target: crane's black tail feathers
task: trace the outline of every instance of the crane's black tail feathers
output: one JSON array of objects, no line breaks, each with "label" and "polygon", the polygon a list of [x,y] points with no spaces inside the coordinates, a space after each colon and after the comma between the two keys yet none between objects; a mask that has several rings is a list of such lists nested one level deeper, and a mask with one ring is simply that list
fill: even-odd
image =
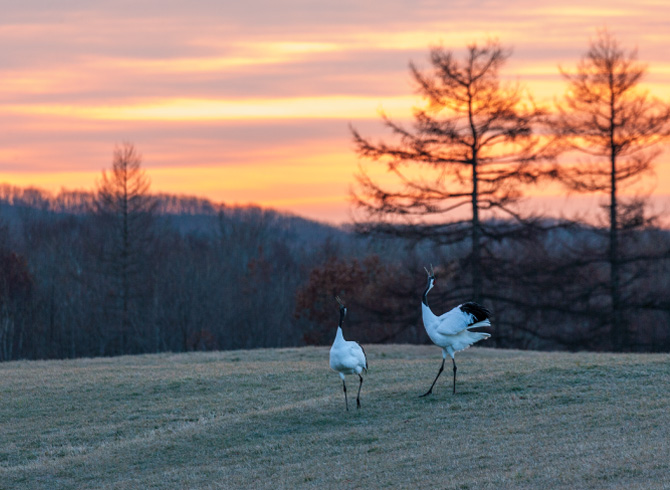
[{"label": "crane's black tail feathers", "polygon": [[486,308],[474,302],[468,302],[461,305],[460,306],[461,311],[474,316],[476,322],[480,322],[490,318],[491,312]]},{"label": "crane's black tail feathers", "polygon": [[368,366],[368,362],[366,353],[364,349],[360,343],[356,342],[361,349],[365,358],[365,371],[367,374]]}]

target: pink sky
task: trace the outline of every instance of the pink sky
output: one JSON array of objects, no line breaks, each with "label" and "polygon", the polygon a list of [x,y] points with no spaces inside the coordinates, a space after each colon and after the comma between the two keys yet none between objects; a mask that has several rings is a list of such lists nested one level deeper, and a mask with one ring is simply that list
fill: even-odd
[{"label": "pink sky", "polygon": [[[342,1],[269,1],[225,2],[205,0],[186,2],[145,0],[105,2],[27,0],[4,3],[0,26],[0,169],[0,182],[49,189],[93,189],[102,169],[110,167],[114,144],[133,142],[141,154],[154,191],[196,195],[227,203],[257,203],[328,222],[346,222],[349,210],[348,195],[358,164],[347,125],[352,124],[366,134],[381,134],[378,113],[381,108],[396,120],[408,119],[412,106],[421,102],[413,90],[407,67],[410,60],[426,67],[429,46],[439,44],[460,52],[466,44],[494,37],[515,50],[502,76],[524,83],[539,101],[549,102],[566,89],[557,67],[573,68],[599,28],[607,27],[626,48],[638,47],[639,59],[649,65],[644,87],[665,100],[670,99],[669,4],[662,0],[567,2],[550,8],[537,1]],[[670,165],[667,152],[657,160],[656,179],[648,185],[662,202],[670,193]],[[561,193],[556,189],[541,189],[545,197]]]}]

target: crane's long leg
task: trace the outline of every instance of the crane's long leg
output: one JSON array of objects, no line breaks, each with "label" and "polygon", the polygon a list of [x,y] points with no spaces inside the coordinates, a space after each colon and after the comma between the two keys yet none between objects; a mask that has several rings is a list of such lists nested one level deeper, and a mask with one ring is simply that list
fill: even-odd
[{"label": "crane's long leg", "polygon": [[440,368],[430,388],[425,394],[421,395],[420,396],[420,397],[424,397],[432,393],[433,388],[436,382],[440,375],[443,371],[444,369],[445,359],[443,356],[443,360]]},{"label": "crane's long leg", "polygon": [[363,382],[363,379],[361,375],[359,373],[358,375],[360,380],[357,398],[357,408],[360,408],[361,404],[360,403],[360,394]]},{"label": "crane's long leg", "polygon": [[455,360],[452,356],[453,368],[453,394],[457,393],[456,392],[456,376],[457,368],[455,362]]},{"label": "crane's long leg", "polygon": [[343,380],[343,389],[345,397],[345,403],[346,409],[348,412],[348,405],[347,394],[346,385],[344,379]]}]

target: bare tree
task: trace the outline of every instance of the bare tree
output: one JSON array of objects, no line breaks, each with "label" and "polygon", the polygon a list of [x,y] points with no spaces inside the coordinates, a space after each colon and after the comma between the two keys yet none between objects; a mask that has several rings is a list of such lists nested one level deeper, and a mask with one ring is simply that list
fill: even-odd
[{"label": "bare tree", "polygon": [[611,341],[614,349],[620,350],[629,344],[629,335],[623,313],[622,284],[622,269],[624,260],[621,241],[623,232],[650,224],[649,216],[645,216],[646,201],[639,197],[623,201],[620,193],[652,170],[652,163],[662,150],[656,145],[670,134],[670,106],[638,89],[647,67],[637,61],[637,51],[625,52],[610,33],[602,30],[572,74],[561,70],[568,84],[563,106],[559,107],[559,115],[556,126],[568,148],[588,156],[583,161],[561,167],[560,178],[571,189],[578,192],[603,193],[608,197],[608,250]]},{"label": "bare tree", "polygon": [[150,181],[141,167],[141,157],[132,144],[126,143],[114,150],[113,164],[110,172],[104,171],[95,196],[94,207],[106,231],[103,256],[105,267],[104,274],[111,279],[113,284],[112,294],[119,315],[120,347],[122,354],[128,346],[128,336],[133,328],[138,328],[134,323],[137,312],[135,299],[142,287],[142,281],[147,282],[147,261],[152,235],[156,202],[149,194]]},{"label": "bare tree", "polygon": [[[431,49],[431,69],[424,72],[411,63],[410,70],[419,93],[427,101],[424,108],[414,108],[414,128],[407,129],[383,115],[384,124],[392,132],[395,142],[371,142],[352,128],[353,137],[359,157],[386,162],[398,185],[382,185],[374,181],[362,166],[357,178],[357,187],[353,193],[354,203],[366,216],[356,224],[359,232],[426,239],[440,245],[469,244],[468,268],[472,282],[472,298],[481,302],[483,294],[483,250],[485,240],[518,235],[528,223],[514,206],[521,196],[520,186],[538,181],[542,174],[538,162],[549,156],[544,140],[534,132],[534,126],[544,114],[515,86],[501,84],[499,71],[511,53],[497,42],[489,41],[483,46],[469,45],[464,60],[458,61],[452,52],[440,47]],[[500,228],[483,221],[484,212],[507,221],[508,226]]]}]

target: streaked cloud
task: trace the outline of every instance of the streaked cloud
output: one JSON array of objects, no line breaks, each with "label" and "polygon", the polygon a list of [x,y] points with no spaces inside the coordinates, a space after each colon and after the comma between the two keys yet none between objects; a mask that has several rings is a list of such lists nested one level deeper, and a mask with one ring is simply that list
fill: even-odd
[{"label": "streaked cloud", "polygon": [[[40,116],[59,116],[64,118],[131,121],[136,120],[169,120],[178,121],[203,120],[288,119],[357,119],[374,117],[376,113],[374,106],[378,101],[370,97],[350,96],[321,96],[272,99],[243,99],[223,100],[191,99],[179,98],[125,106],[85,106],[50,104],[13,106],[9,105],[2,108],[7,113]],[[397,96],[384,99],[384,106],[405,117],[410,114],[409,108],[416,104],[415,98],[408,96]]]},{"label": "streaked cloud", "polygon": [[[495,37],[515,51],[501,76],[524,84],[538,99],[549,104],[565,90],[557,66],[574,67],[598,28],[608,27],[626,47],[638,48],[640,60],[650,64],[645,86],[655,95],[668,99],[670,64],[667,53],[670,7],[661,0],[580,2],[569,0],[556,7],[529,0],[459,0],[442,3],[434,0],[367,2],[348,0],[315,2],[252,0],[245,2],[150,0],[83,3],[77,0],[1,2],[3,8],[0,31],[0,155],[0,180],[22,185],[30,183],[56,190],[61,187],[92,188],[102,168],[109,166],[114,145],[126,140],[135,143],[142,154],[155,190],[202,195],[219,200],[260,203],[308,213],[309,217],[346,217],[348,205],[346,198],[357,164],[347,128],[349,121],[369,134],[383,134],[377,112],[382,109],[395,119],[407,121],[412,107],[420,103],[406,69],[410,60],[427,67],[428,47],[442,44],[461,53],[466,44]],[[658,166],[657,192],[670,192],[670,165],[663,160]]]}]

